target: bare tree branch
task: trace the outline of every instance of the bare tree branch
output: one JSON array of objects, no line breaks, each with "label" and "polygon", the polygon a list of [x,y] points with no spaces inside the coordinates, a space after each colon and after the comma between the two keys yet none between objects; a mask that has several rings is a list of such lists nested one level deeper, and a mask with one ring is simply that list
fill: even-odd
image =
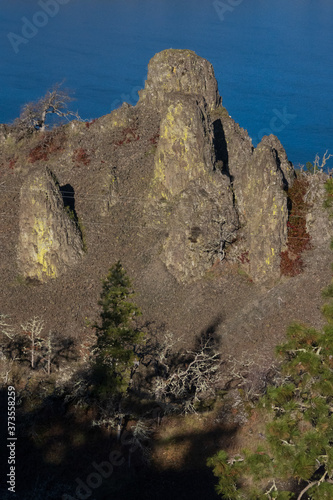
[{"label": "bare tree branch", "polygon": [[70,111],[68,108],[68,104],[74,100],[69,94],[69,92],[61,89],[62,83],[56,83],[52,89],[47,91],[44,97],[40,98],[38,101],[27,103],[23,108],[19,118],[14,123],[15,128],[24,131],[45,131],[47,116],[50,115],[54,115],[65,118],[66,120],[75,119],[82,121],[77,112]]}]

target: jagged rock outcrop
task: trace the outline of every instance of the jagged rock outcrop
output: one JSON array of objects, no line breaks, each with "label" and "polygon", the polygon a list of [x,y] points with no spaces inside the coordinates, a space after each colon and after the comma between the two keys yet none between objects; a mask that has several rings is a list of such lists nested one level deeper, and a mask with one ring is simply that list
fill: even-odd
[{"label": "jagged rock outcrop", "polygon": [[230,249],[229,258],[242,265],[254,280],[280,277],[280,253],[286,246],[288,210],[286,193],[294,178],[294,171],[280,142],[273,136],[265,137],[255,149],[248,134],[236,124],[222,106],[213,69],[209,63],[190,51],[166,50],[154,56],[148,67],[148,76],[144,91],[140,92],[139,106],[153,106],[161,114],[160,135],[155,156],[154,176],[151,186],[150,200],[162,200],[167,203],[168,211],[159,211],[168,235],[161,254],[162,260],[178,280],[183,281],[201,276],[218,256],[224,258],[224,248],[237,239],[237,243]]},{"label": "jagged rock outcrop", "polygon": [[214,170],[214,159],[212,154],[213,142],[213,135],[205,108],[205,101],[199,102],[191,96],[172,94],[168,97],[171,102],[165,108],[161,121],[159,139],[155,156],[155,168],[152,189],[152,197],[161,197],[168,198],[179,194],[186,189],[191,181],[207,182],[207,175]]},{"label": "jagged rock outcrop", "polygon": [[69,267],[78,263],[83,254],[83,247],[81,235],[74,220],[70,219],[70,214],[66,212],[59,186],[51,172],[46,169],[42,171],[38,170],[31,173],[22,185],[20,195],[20,218],[19,225],[20,229],[18,247],[18,260],[20,271],[24,277],[45,281],[49,278],[55,278],[62,274]]},{"label": "jagged rock outcrop", "polygon": [[294,168],[288,160],[284,149],[279,140],[274,136],[265,136],[255,149],[247,132],[239,127],[222,107],[215,112],[216,119],[215,123],[217,156],[222,164],[222,168],[229,177],[232,184],[236,204],[242,229],[238,236],[238,244],[232,249],[232,254],[237,257],[241,264],[254,280],[261,280],[267,278],[278,278],[280,274],[280,253],[285,249],[287,238],[288,203],[287,190],[292,186],[295,176]]},{"label": "jagged rock outcrop", "polygon": [[[222,106],[212,65],[191,51],[170,49],[155,55],[149,63],[147,81],[136,106],[125,105],[98,121],[101,137],[110,137],[112,152],[100,159],[100,166],[93,179],[96,191],[100,190],[101,196],[96,198],[96,215],[108,217],[119,208],[119,203],[127,197],[137,198],[138,185],[128,179],[133,175],[145,187],[142,201],[146,226],[160,229],[156,249],[159,257],[176,280],[183,283],[202,277],[218,258],[242,266],[253,280],[277,279],[280,275],[280,254],[285,248],[287,237],[288,203],[287,190],[294,180],[294,171],[280,142],[275,136],[264,137],[255,149],[247,132],[239,127]],[[21,194],[21,208],[19,259],[23,274],[40,279],[58,275],[81,258],[82,246],[78,229],[64,212],[60,193],[50,173],[45,173],[42,182],[37,175],[27,180]],[[46,230],[36,218],[49,221]],[[95,123],[85,129],[98,131]],[[96,136],[97,148],[101,139]]]},{"label": "jagged rock outcrop", "polygon": [[327,195],[325,188],[325,183],[329,178],[328,174],[317,172],[315,175],[307,176],[308,185],[308,189],[305,197],[305,201],[309,207],[308,213],[306,215],[306,227],[311,239],[311,244],[317,248],[327,248],[332,239],[333,230],[332,209],[324,209],[324,205]]},{"label": "jagged rock outcrop", "polygon": [[238,217],[233,203],[232,192],[229,179],[223,175],[221,171],[215,169],[214,133],[210,117],[210,109],[215,109],[220,102],[213,70],[211,65],[190,51],[172,51],[158,53],[149,64],[148,78],[145,89],[141,95],[139,105],[157,106],[161,115],[159,137],[154,162],[154,173],[149,197],[151,202],[147,210],[152,224],[151,213],[155,209],[158,222],[164,224],[168,233],[160,255],[167,268],[178,280],[183,282],[200,277],[224,251],[224,247],[235,239],[235,234],[238,227]]}]

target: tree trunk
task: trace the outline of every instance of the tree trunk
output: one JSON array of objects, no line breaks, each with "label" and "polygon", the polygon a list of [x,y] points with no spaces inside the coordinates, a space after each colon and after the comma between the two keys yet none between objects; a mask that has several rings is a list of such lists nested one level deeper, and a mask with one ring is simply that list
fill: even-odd
[{"label": "tree trunk", "polygon": [[35,367],[35,355],[34,357],[35,351],[34,353],[35,347],[35,342],[33,329],[32,328],[31,335],[31,366],[33,370]]}]

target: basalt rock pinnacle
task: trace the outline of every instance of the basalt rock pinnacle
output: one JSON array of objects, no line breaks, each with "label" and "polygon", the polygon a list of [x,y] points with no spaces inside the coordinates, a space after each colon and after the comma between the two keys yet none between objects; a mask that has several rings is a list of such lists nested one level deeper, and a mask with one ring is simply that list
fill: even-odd
[{"label": "basalt rock pinnacle", "polygon": [[[217,259],[225,259],[225,251],[229,250],[229,259],[244,267],[253,280],[279,277],[280,255],[286,244],[288,211],[286,190],[292,185],[295,174],[282,146],[275,136],[265,137],[255,149],[247,132],[239,127],[222,106],[213,69],[210,63],[190,51],[182,50],[166,50],[153,57],[149,64],[147,81],[137,106],[154,107],[161,117],[159,139],[156,149],[154,175],[151,185],[150,199],[161,205],[168,203],[168,236],[160,256],[169,270],[180,281],[201,277]],[[197,236],[192,238],[193,230]]]},{"label": "basalt rock pinnacle", "polygon": [[83,246],[80,233],[75,223],[66,212],[59,187],[52,173],[46,169],[31,172],[21,188],[20,199],[20,228],[18,248],[18,260],[20,270],[24,277],[38,280],[42,282],[57,277],[70,267],[79,262],[83,254]]},{"label": "basalt rock pinnacle", "polygon": [[139,104],[145,101],[149,101],[150,103],[158,108],[168,101],[169,94],[177,93],[195,96],[199,96],[204,98],[210,110],[213,110],[221,104],[221,98],[218,92],[217,82],[215,78],[213,67],[208,61],[200,57],[192,51],[188,50],[181,50],[167,49],[155,55],[148,64],[148,75],[144,89],[139,92],[140,99]]}]

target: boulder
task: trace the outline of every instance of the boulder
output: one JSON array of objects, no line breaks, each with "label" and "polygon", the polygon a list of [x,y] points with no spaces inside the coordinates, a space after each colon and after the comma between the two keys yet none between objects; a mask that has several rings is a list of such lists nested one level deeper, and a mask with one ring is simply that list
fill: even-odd
[{"label": "boulder", "polygon": [[45,281],[50,278],[55,278],[61,275],[70,267],[78,263],[83,254],[83,247],[81,235],[73,216],[70,212],[65,209],[58,183],[49,169],[35,171],[30,173],[21,187],[20,196],[20,210],[18,252],[18,262],[20,271],[24,277]]}]

